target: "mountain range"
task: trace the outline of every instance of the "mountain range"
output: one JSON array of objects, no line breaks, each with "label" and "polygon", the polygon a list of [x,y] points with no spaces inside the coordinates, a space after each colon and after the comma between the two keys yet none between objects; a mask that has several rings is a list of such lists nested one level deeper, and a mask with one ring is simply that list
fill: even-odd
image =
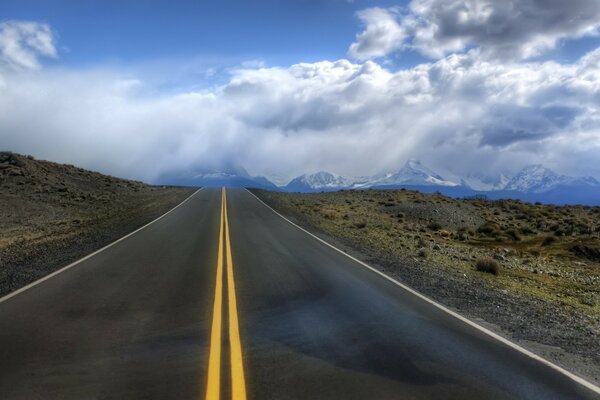
[{"label": "mountain range", "polygon": [[573,177],[561,175],[541,165],[531,165],[524,168],[511,178],[501,175],[497,179],[493,179],[471,176],[455,181],[447,179],[416,160],[409,160],[398,170],[369,177],[350,178],[324,171],[311,174],[304,174],[292,179],[286,186],[278,186],[262,176],[251,176],[245,169],[238,165],[231,165],[221,169],[208,169],[177,176],[163,177],[161,181],[179,185],[194,186],[236,186],[293,192],[313,192],[367,189],[393,189],[406,188],[430,193],[438,192],[451,197],[484,196],[491,199],[511,198],[525,201],[561,204],[577,204],[600,205],[600,183],[594,177]]},{"label": "mountain range", "polygon": [[241,165],[231,164],[219,169],[215,168],[209,168],[183,172],[175,172],[164,175],[158,179],[157,183],[164,184],[185,186],[230,187],[241,187],[258,188],[272,190],[280,190],[277,186],[266,178],[261,176],[251,176]]}]

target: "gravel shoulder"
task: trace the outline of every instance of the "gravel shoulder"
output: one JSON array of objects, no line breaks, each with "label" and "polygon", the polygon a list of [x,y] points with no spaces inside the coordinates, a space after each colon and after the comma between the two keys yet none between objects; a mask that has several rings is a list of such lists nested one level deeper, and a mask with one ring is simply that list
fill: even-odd
[{"label": "gravel shoulder", "polygon": [[[448,199],[440,202],[437,195],[424,195],[411,192],[397,193],[398,199],[388,191],[343,192],[312,194],[290,194],[253,190],[261,199],[290,219],[350,254],[476,322],[596,384],[600,384],[600,308],[596,303],[600,290],[595,280],[599,267],[587,259],[585,263],[576,259],[565,260],[559,257],[535,257],[513,250],[513,246],[524,246],[523,243],[480,243],[478,239],[457,242],[455,233],[448,237],[448,231],[461,232],[466,228],[479,226],[489,219],[466,201]],[[503,271],[497,276],[476,271],[473,265],[475,260],[486,255],[502,261]],[[573,284],[582,294],[576,307],[567,294]],[[424,228],[432,222],[432,213],[441,222],[448,221],[442,229],[435,227],[437,232]],[[529,287],[529,275],[548,281],[547,287],[534,284],[535,291]],[[393,218],[401,214],[404,218],[399,226]],[[391,229],[388,220],[399,227]],[[555,290],[556,285],[566,286],[560,290]],[[580,268],[574,272],[573,266]]]},{"label": "gravel shoulder", "polygon": [[175,206],[196,190],[191,188],[154,186],[104,175],[72,166],[36,160],[30,157],[0,151],[0,233],[0,296],[10,293],[106,245],[151,221]]}]

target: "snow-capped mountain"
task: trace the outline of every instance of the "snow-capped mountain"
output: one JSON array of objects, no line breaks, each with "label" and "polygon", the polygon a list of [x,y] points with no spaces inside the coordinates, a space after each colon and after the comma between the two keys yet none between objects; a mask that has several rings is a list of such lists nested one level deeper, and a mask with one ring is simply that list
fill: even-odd
[{"label": "snow-capped mountain", "polygon": [[388,187],[386,188],[409,186],[452,187],[458,187],[457,183],[445,179],[435,172],[425,166],[419,160],[408,160],[400,170],[371,177],[365,177],[353,179],[323,171],[313,174],[305,174],[293,179],[283,189],[287,191],[305,192],[326,191],[333,191],[343,189],[363,189],[377,187]]},{"label": "snow-capped mountain", "polygon": [[293,179],[286,186],[277,186],[265,177],[251,175],[241,166],[233,164],[217,168],[208,168],[185,172],[175,171],[158,179],[155,183],[188,186],[214,186],[243,187],[294,192],[309,192],[334,191],[344,189],[382,189],[407,188],[428,193],[436,191],[447,196],[460,198],[480,195],[492,199],[514,198],[525,201],[558,204],[577,204],[600,205],[600,182],[592,177],[572,177],[561,175],[540,165],[532,165],[524,168],[510,179],[503,175],[492,177],[474,174],[465,178],[454,175],[448,180],[416,160],[408,160],[402,168],[397,171],[370,177],[349,178],[323,171],[312,174],[304,174]]},{"label": "snow-capped mountain", "polygon": [[383,186],[387,187],[400,186],[437,186],[454,187],[459,185],[457,183],[447,180],[435,172],[425,166],[419,160],[408,160],[400,170],[375,177],[369,181],[361,183],[357,183],[356,187],[379,187]]},{"label": "snow-capped mountain", "polygon": [[551,170],[540,165],[532,165],[526,167],[518,173],[505,185],[504,190],[515,191],[526,193],[544,193],[558,188],[562,186],[567,186],[572,187],[579,186],[586,187],[599,186],[600,184],[597,180],[592,177],[580,177],[578,178],[560,175]]},{"label": "snow-capped mountain", "polygon": [[560,184],[563,178],[551,170],[540,165],[532,165],[524,168],[518,173],[505,185],[504,189],[507,190],[523,192],[527,193],[532,192],[544,192]]},{"label": "snow-capped mountain", "polygon": [[323,171],[312,174],[304,174],[293,179],[284,187],[284,190],[292,192],[303,192],[326,191],[333,191],[349,187],[352,183],[352,181],[342,176]]},{"label": "snow-capped mountain", "polygon": [[526,201],[559,204],[583,204],[596,205],[600,204],[600,183],[592,177],[571,177],[558,174],[551,170],[540,165],[535,165],[526,167],[510,179],[501,174],[495,177],[472,175],[465,178],[453,176],[454,180],[448,180],[416,160],[408,160],[401,169],[395,172],[369,177],[350,179],[325,172],[299,176],[282,189],[289,191],[307,192],[332,191],[343,189],[362,189],[375,188],[388,189],[405,187],[425,192],[438,192],[451,197],[465,197],[480,195],[492,199],[514,198]]}]

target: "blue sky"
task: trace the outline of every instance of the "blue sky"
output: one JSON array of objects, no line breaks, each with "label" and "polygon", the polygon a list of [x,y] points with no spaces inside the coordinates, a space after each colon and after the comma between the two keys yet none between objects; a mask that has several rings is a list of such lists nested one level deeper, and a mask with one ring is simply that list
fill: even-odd
[{"label": "blue sky", "polygon": [[563,174],[600,176],[600,3],[595,0],[552,2],[541,0],[518,0],[296,1],[104,1],[43,1],[5,0],[0,3],[0,147],[45,158],[72,163],[118,175],[154,181],[174,173],[192,174],[199,169],[233,163],[243,164],[251,173],[266,175],[282,182],[302,173],[324,170],[351,176],[372,174],[397,169],[409,158],[418,158],[447,177],[467,177],[473,180],[492,181],[532,163],[541,163]]},{"label": "blue sky", "polygon": [[222,0],[217,2],[201,1],[90,1],[4,0],[0,6],[0,15],[13,19],[46,22],[58,33],[62,50],[61,63],[74,66],[102,63],[137,63],[167,58],[202,57],[230,62],[247,59],[261,59],[272,65],[289,65],[300,61],[309,62],[346,57],[347,46],[353,39],[357,29],[356,11],[371,6],[397,6],[403,2],[387,2],[331,0],[247,1]]}]

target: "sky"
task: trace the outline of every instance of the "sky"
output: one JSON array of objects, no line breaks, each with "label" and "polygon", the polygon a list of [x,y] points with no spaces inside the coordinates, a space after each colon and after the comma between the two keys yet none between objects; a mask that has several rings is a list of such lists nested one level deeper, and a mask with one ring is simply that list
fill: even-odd
[{"label": "sky", "polygon": [[283,183],[297,175],[324,170],[348,176],[365,176],[400,168],[407,159],[418,159],[446,177],[470,177],[492,181],[502,174],[511,175],[528,164],[542,164],[564,174],[600,176],[600,3],[596,0],[421,0],[399,1],[343,0],[233,1],[127,1],[3,0],[0,4],[0,148],[60,162],[65,162],[119,176],[157,182],[166,177],[239,163],[252,173]]}]

